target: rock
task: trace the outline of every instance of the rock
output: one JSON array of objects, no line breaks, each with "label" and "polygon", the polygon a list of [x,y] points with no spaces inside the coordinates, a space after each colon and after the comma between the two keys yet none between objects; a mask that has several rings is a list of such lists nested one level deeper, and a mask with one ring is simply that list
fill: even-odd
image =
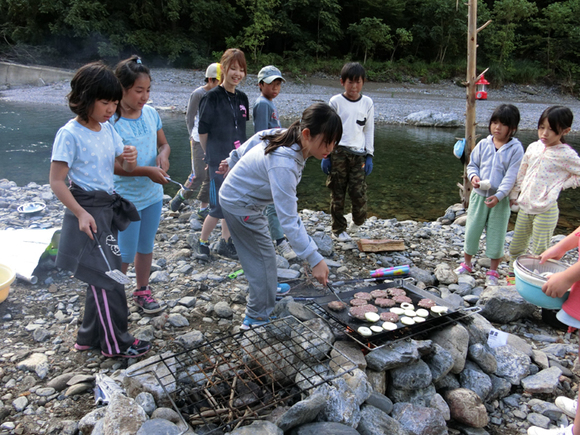
[{"label": "rock", "polygon": [[[176,363],[175,359],[170,357],[172,353],[168,352],[161,355],[157,355],[138,362],[130,366],[125,372],[125,376],[123,379],[123,384],[129,396],[135,397],[142,392],[147,392],[152,394],[157,405],[161,407],[167,405],[172,406],[165,392],[171,394],[175,391],[176,387],[175,379],[172,373],[168,370],[168,366],[173,367]],[[165,391],[159,384],[152,372],[164,381]],[[165,363],[161,362],[160,358],[164,359]]]},{"label": "rock", "polygon": [[317,231],[312,235],[312,239],[316,244],[318,248],[318,252],[325,257],[330,257],[333,252],[333,242],[331,236],[323,232]]},{"label": "rock", "polygon": [[451,127],[455,128],[463,125],[463,120],[453,113],[445,113],[428,110],[422,110],[424,111],[415,112],[410,114],[404,118],[405,122],[410,125],[434,127]]},{"label": "rock", "polygon": [[382,411],[387,414],[391,414],[393,407],[393,402],[387,397],[375,391],[373,391],[370,396],[366,399],[365,404],[370,405],[381,410]]},{"label": "rock", "polygon": [[429,403],[429,407],[434,409],[438,411],[445,421],[449,421],[451,419],[450,410],[448,405],[440,394],[434,394]]},{"label": "rock", "polygon": [[467,389],[461,388],[459,389],[446,391],[443,395],[444,399],[448,403],[450,410],[451,418],[462,424],[471,427],[483,428],[487,425],[489,420],[486,409],[482,402],[481,398],[474,392]]},{"label": "rock", "polygon": [[392,384],[392,388],[406,390],[414,390],[426,388],[431,384],[432,380],[431,372],[429,366],[422,359],[417,361],[391,370],[390,372]]},{"label": "rock", "polygon": [[354,428],[358,426],[361,417],[359,407],[357,404],[357,399],[346,383],[342,378],[336,378],[332,385],[327,384],[323,384],[315,388],[312,394],[320,393],[325,399],[325,406],[319,415],[318,419],[322,421],[335,422],[347,425]]},{"label": "rock", "polygon": [[33,339],[38,342],[43,342],[49,339],[51,335],[51,331],[44,328],[39,328],[33,331]]},{"label": "rock", "polygon": [[413,340],[409,341],[398,341],[392,346],[387,346],[371,351],[366,356],[367,366],[374,371],[387,371],[419,360],[420,356],[418,350],[417,342]]},{"label": "rock", "polygon": [[141,406],[148,416],[150,416],[156,408],[154,397],[150,393],[144,392],[140,392],[135,398],[136,403]]},{"label": "rock", "polygon": [[330,352],[331,360],[329,365],[336,373],[340,369],[347,369],[353,365],[349,361],[349,360],[355,363],[358,368],[362,370],[366,370],[367,363],[364,355],[359,345],[351,341],[336,341],[333,346],[335,347]]},{"label": "rock", "polygon": [[542,370],[536,374],[522,379],[521,384],[525,391],[532,394],[540,394],[544,393],[553,394],[556,390],[559,384],[559,380],[562,370],[557,367],[552,367]]},{"label": "rock", "polygon": [[468,389],[474,391],[484,402],[487,398],[493,389],[491,378],[486,374],[474,363],[468,361],[463,371],[459,375],[459,380],[462,388]]},{"label": "rock", "polygon": [[147,415],[143,409],[132,399],[121,394],[115,394],[110,401],[104,416],[104,428],[105,433],[110,434],[116,433],[123,434],[129,434],[136,433],[144,422],[147,421]]},{"label": "rock", "polygon": [[28,405],[28,400],[26,396],[21,396],[11,402],[14,409],[18,412],[22,412]]},{"label": "rock", "polygon": [[530,372],[530,366],[531,362],[530,357],[509,345],[493,348],[497,363],[497,369],[495,374],[508,380],[513,385],[519,385],[522,379],[528,376]]},{"label": "rock", "polygon": [[361,410],[361,419],[356,431],[361,435],[406,435],[408,433],[398,421],[381,410],[370,405],[364,405]]},{"label": "rock", "polygon": [[287,411],[276,421],[276,425],[285,432],[297,426],[314,421],[323,408],[326,406],[325,398],[319,394],[315,394],[299,402],[294,405]]},{"label": "rock", "polygon": [[447,285],[457,283],[457,276],[452,269],[447,263],[441,263],[436,266],[434,273],[436,278],[439,282],[441,284]]},{"label": "rock", "polygon": [[[349,426],[341,424],[334,422],[318,422],[316,423],[311,423],[300,426],[290,431],[288,435],[320,435],[324,434],[341,435],[360,435],[360,432]],[[397,433],[392,435],[398,435]]]},{"label": "rock", "polygon": [[166,420],[157,418],[145,421],[141,426],[135,435],[179,435],[183,432],[179,427],[172,423]]},{"label": "rock", "polygon": [[146,325],[148,326],[141,327],[137,329],[133,332],[133,336],[138,339],[150,342],[155,339],[155,328],[151,325]]},{"label": "rock", "polygon": [[418,406],[408,403],[398,403],[394,405],[392,416],[400,423],[402,427],[410,433],[420,435],[447,435],[447,425],[444,418],[436,409]]},{"label": "rock", "polygon": [[529,303],[522,298],[517,291],[514,286],[492,286],[485,289],[481,294],[477,305],[482,308],[480,314],[492,322],[504,324],[512,322],[516,320],[529,317],[536,309],[536,306]]},{"label": "rock", "polygon": [[163,270],[159,271],[156,271],[151,274],[149,280],[149,282],[153,284],[158,283],[165,283],[170,281],[170,277],[168,272]]},{"label": "rock", "polygon": [[451,370],[455,364],[455,361],[452,354],[438,344],[434,342],[434,351],[430,354],[423,357],[423,361],[425,361],[430,369],[433,383],[436,383],[451,371]]},{"label": "rock", "polygon": [[386,384],[387,372],[381,371],[383,372],[377,372],[373,370],[368,369],[366,370],[367,378],[372,387],[373,391],[379,394],[384,394],[386,390]]},{"label": "rock", "polygon": [[48,371],[48,359],[45,354],[37,353],[33,353],[30,357],[23,361],[22,361],[15,366],[20,370],[34,371],[42,380],[47,375]]},{"label": "rock", "polygon": [[102,408],[97,408],[87,414],[79,421],[78,428],[82,433],[91,434],[95,426],[99,420],[103,419],[107,409],[106,407],[100,407]]},{"label": "rock", "polygon": [[271,422],[267,421],[254,421],[251,425],[247,426],[241,427],[230,432],[230,435],[284,435],[283,431]]},{"label": "rock", "polygon": [[422,282],[426,285],[435,285],[435,276],[431,272],[418,268],[419,267],[411,266],[409,276],[416,279],[418,282]]},{"label": "rock", "polygon": [[67,387],[68,385],[68,381],[76,375],[77,373],[73,372],[69,372],[58,376],[54,378],[47,383],[47,387],[49,387],[53,388],[57,391],[61,391]]},{"label": "rock", "polygon": [[184,334],[176,337],[176,341],[182,344],[186,349],[190,349],[196,347],[205,341],[204,335],[200,331],[194,330]]},{"label": "rock", "polygon": [[497,362],[495,356],[492,351],[487,344],[476,343],[468,347],[468,358],[479,366],[485,373],[489,374],[494,373],[497,369]]},{"label": "rock", "polygon": [[450,371],[455,374],[460,373],[464,367],[468,349],[469,339],[469,335],[466,329],[460,324],[456,324],[445,328],[432,334],[431,338],[433,342],[438,344],[452,355],[454,362],[454,364]]},{"label": "rock", "polygon": [[547,430],[550,424],[550,418],[547,417],[540,414],[535,413],[531,413],[527,415],[527,421],[532,425],[541,427]]},{"label": "rock", "polygon": [[175,327],[184,327],[189,326],[189,321],[182,315],[178,313],[171,313],[173,314],[169,314],[168,319],[167,318],[168,323]]},{"label": "rock", "polygon": [[223,301],[220,301],[214,305],[214,311],[218,317],[223,318],[228,318],[232,317],[233,313],[233,311],[227,302]]},{"label": "rock", "polygon": [[70,386],[81,383],[89,383],[94,382],[95,378],[95,376],[91,375],[77,374],[71,378],[67,381],[67,385]]},{"label": "rock", "polygon": [[91,391],[93,388],[93,384],[91,383],[78,383],[71,386],[66,390],[65,395],[66,396],[73,396],[84,393],[87,391]]}]

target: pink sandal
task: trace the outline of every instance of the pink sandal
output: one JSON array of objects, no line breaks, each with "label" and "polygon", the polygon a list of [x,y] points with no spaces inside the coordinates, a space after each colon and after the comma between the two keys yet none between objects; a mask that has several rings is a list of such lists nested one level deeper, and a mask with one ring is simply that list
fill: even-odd
[{"label": "pink sandal", "polygon": [[498,284],[499,279],[499,275],[497,271],[495,270],[488,270],[486,273],[486,285],[489,286],[497,286]]},{"label": "pink sandal", "polygon": [[454,270],[455,273],[459,275],[464,274],[469,274],[473,273],[473,271],[472,267],[466,265],[466,263],[462,262],[459,267]]}]

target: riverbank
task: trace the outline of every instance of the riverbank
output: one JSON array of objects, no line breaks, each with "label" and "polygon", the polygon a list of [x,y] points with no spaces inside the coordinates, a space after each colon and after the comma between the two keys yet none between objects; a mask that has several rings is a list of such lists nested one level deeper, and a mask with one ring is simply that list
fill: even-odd
[{"label": "riverbank", "polygon": [[[386,238],[403,240],[404,251],[376,253],[360,252],[355,243],[336,243],[332,241],[330,216],[321,211],[303,210],[301,216],[307,231],[315,240],[329,265],[333,281],[366,278],[372,269],[408,264],[418,287],[427,289],[453,306],[482,307],[491,324],[477,313],[477,325],[487,324],[510,334],[509,350],[492,358],[503,365],[504,374],[486,374],[474,365],[482,356],[466,348],[462,358],[469,373],[448,375],[444,379],[454,385],[476,390],[488,398],[483,400],[489,423],[477,432],[451,420],[447,422],[449,434],[482,434],[513,435],[525,432],[530,424],[555,425],[568,422],[567,418],[550,407],[556,395],[577,396],[578,379],[574,364],[578,347],[577,337],[556,329],[542,322],[539,309],[524,303],[511,286],[506,286],[504,262],[501,269],[500,287],[485,287],[485,275],[489,262],[480,250],[474,275],[459,279],[450,272],[461,262],[464,228],[452,220],[464,212],[459,207],[440,221],[422,222],[369,218],[354,238]],[[35,286],[16,280],[8,299],[0,305],[0,434],[75,434],[83,417],[95,409],[92,390],[96,373],[103,373],[119,379],[134,360],[106,358],[94,351],[76,352],[73,347],[80,320],[84,314],[85,285],[46,262]],[[130,304],[129,329],[138,338],[150,340],[153,346],[146,358],[174,349],[176,341],[192,344],[204,339],[211,340],[237,331],[244,314],[248,284],[243,275],[231,280],[227,275],[241,268],[240,262],[215,255],[209,264],[197,260],[196,239],[201,226],[194,213],[198,204],[194,202],[173,213],[165,206],[153,253],[154,258],[151,279],[155,297],[168,303],[167,311],[154,317],[146,316]],[[63,206],[51,193],[49,187],[32,184],[20,188],[6,180],[0,180],[0,231],[21,228],[58,228],[62,222]],[[296,285],[307,280],[304,264],[296,260],[290,262],[278,257],[279,279]],[[522,380],[550,369],[561,374],[554,380],[543,380],[541,385],[550,391],[531,395]],[[27,201],[43,201],[48,206],[40,214],[31,216],[18,213],[17,207]],[[563,259],[571,264],[578,255],[572,251]],[[316,285],[305,287],[317,294],[325,291]],[[480,390],[484,379],[489,379],[490,390]],[[422,394],[434,395],[435,387],[431,384]],[[439,411],[443,416],[447,405],[438,401]],[[354,285],[337,288],[342,292],[354,289]],[[470,326],[469,345],[476,339]],[[217,240],[218,230],[211,235],[212,246]],[[484,349],[487,362],[493,351]],[[512,236],[507,233],[506,245]],[[360,289],[368,284],[355,285]]]},{"label": "riverbank", "polygon": [[[425,109],[454,115],[457,119],[463,119],[466,107],[464,88],[449,80],[437,84],[405,83],[383,83],[367,82],[363,90],[375,102],[375,119],[378,124],[405,124],[405,116]],[[506,103],[516,104],[521,113],[520,130],[533,130],[537,128],[537,120],[546,107],[557,104],[568,106],[578,116],[573,125],[573,131],[580,131],[580,100],[572,96],[562,94],[554,88],[539,86],[509,85],[490,90],[488,100],[478,100],[476,120],[479,126],[487,126],[492,112],[499,104]],[[299,118],[303,110],[314,102],[328,102],[330,97],[342,91],[338,77],[330,77],[319,74],[308,78],[297,80],[288,78],[275,102],[282,119],[293,121]],[[177,69],[155,69],[151,71],[153,79],[151,97],[153,106],[160,110],[168,110],[180,113],[185,113],[189,96],[193,89],[203,84],[203,72]],[[0,87],[0,99],[35,104],[52,105],[66,105],[66,95],[70,90],[68,82],[61,82],[42,87],[24,86],[16,88]],[[238,88],[248,94],[251,105],[259,95],[256,75],[249,75]]]}]

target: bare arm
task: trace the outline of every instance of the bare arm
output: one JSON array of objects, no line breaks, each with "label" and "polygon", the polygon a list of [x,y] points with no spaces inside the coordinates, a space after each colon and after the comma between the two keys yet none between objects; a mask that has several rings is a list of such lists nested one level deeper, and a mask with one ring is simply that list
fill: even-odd
[{"label": "bare arm", "polygon": [[157,147],[158,153],[156,161],[157,165],[161,169],[166,172],[169,170],[169,157],[171,150],[164,133],[163,129],[159,129],[157,132]]},{"label": "bare arm", "polygon": [[208,135],[207,133],[203,134],[199,134],[200,139],[200,143],[205,154],[207,152],[206,148]]}]

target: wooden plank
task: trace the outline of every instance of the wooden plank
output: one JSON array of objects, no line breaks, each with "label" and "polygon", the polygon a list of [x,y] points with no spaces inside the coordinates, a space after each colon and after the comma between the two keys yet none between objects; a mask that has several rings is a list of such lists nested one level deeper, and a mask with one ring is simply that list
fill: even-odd
[{"label": "wooden plank", "polygon": [[359,239],[357,243],[360,251],[367,252],[399,251],[402,251],[406,249],[403,240],[383,239],[374,240],[368,239]]}]

